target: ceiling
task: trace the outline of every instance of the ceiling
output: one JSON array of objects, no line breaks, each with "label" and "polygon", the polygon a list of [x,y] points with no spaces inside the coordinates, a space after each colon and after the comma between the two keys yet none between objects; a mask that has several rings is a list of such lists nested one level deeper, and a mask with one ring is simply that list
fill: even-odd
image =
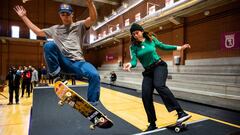
[{"label": "ceiling", "polygon": [[[122,1],[124,0],[93,0],[97,9],[101,8],[103,6],[120,6]],[[88,7],[86,6],[86,2],[85,2],[86,0],[55,0],[53,1],[64,3],[66,3],[79,6],[84,7]]]}]

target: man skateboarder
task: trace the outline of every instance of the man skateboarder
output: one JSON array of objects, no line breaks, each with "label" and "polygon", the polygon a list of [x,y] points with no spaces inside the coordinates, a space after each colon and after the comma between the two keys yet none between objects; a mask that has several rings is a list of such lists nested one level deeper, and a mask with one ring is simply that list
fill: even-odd
[{"label": "man skateboarder", "polygon": [[54,77],[55,82],[60,79],[61,81],[60,72],[71,73],[75,74],[78,78],[84,77],[88,78],[89,83],[87,99],[91,104],[95,105],[98,103],[100,92],[100,78],[99,74],[93,65],[85,61],[83,55],[82,46],[84,38],[86,35],[86,33],[96,20],[97,18],[97,14],[95,6],[92,0],[85,0],[89,10],[89,17],[84,20],[73,22],[73,10],[71,6],[67,4],[61,4],[58,12],[63,24],[61,25],[55,25],[49,28],[41,29],[35,25],[28,19],[26,10],[21,6],[17,5],[14,9],[19,16],[24,22],[37,36],[48,37],[53,38],[54,42],[47,42],[44,46],[44,55],[45,59],[48,69],[50,75]]}]

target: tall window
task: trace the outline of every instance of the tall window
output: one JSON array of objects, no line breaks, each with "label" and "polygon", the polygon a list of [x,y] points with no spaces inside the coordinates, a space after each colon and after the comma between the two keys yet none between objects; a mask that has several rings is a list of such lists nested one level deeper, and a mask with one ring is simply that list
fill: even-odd
[{"label": "tall window", "polygon": [[165,5],[166,7],[170,6],[174,4],[174,0],[165,0]]},{"label": "tall window", "polygon": [[116,30],[119,30],[120,28],[118,23],[116,26]]},{"label": "tall window", "polygon": [[90,43],[92,43],[94,41],[95,37],[93,34],[90,34]]},{"label": "tall window", "polygon": [[126,19],[125,22],[125,26],[128,26],[130,22],[129,23],[129,19]]},{"label": "tall window", "polygon": [[93,43],[95,39],[95,35],[91,34],[90,35],[90,43]]},{"label": "tall window", "polygon": [[103,31],[103,37],[107,36],[106,35],[106,31]]},{"label": "tall window", "polygon": [[155,13],[156,7],[155,9],[155,5],[154,5],[150,7],[149,10],[149,15]]},{"label": "tall window", "polygon": [[109,33],[112,33],[113,31],[113,27],[110,27],[109,29]]},{"label": "tall window", "polygon": [[141,14],[139,13],[138,12],[135,16],[135,21],[139,21],[141,18]]},{"label": "tall window", "polygon": [[29,31],[30,33],[30,39],[37,39],[37,37],[35,33],[30,29]]},{"label": "tall window", "polygon": [[19,26],[12,26],[11,29],[11,37],[15,38],[19,38],[19,33],[20,29]]},{"label": "tall window", "polygon": [[99,32],[98,37],[98,39],[102,38],[102,36]]}]

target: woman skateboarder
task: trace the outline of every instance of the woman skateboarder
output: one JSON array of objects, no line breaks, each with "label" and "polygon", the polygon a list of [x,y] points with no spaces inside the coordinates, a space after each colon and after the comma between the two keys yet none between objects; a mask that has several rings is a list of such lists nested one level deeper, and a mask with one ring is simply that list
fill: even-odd
[{"label": "woman skateboarder", "polygon": [[144,106],[148,119],[149,125],[146,131],[153,130],[157,128],[155,123],[156,117],[155,110],[153,104],[153,93],[154,87],[161,97],[166,107],[169,112],[176,110],[178,114],[177,122],[181,122],[186,120],[191,117],[189,114],[185,113],[177,101],[172,93],[166,85],[166,81],[168,74],[167,65],[156,52],[156,48],[164,50],[183,50],[187,48],[191,48],[189,44],[185,44],[182,46],[173,46],[164,44],[151,34],[145,32],[143,27],[135,23],[130,27],[132,45],[130,47],[131,58],[131,62],[127,63],[122,70],[128,71],[132,71],[129,69],[136,67],[138,58],[145,70],[142,74],[143,74],[142,93],[142,98]]},{"label": "woman skateboarder", "polygon": [[84,38],[86,34],[89,29],[95,22],[97,18],[97,14],[95,6],[92,0],[86,0],[87,5],[89,9],[89,17],[84,20],[73,22],[73,10],[71,6],[67,4],[61,4],[58,12],[63,24],[61,25],[55,25],[49,28],[41,29],[35,25],[28,19],[26,10],[21,6],[17,5],[14,9],[19,16],[30,29],[38,36],[53,38],[54,42],[48,42],[43,46],[45,60],[48,68],[49,74],[55,78],[54,81],[61,80],[60,76],[60,72],[71,73],[75,74],[78,78],[84,77],[88,78],[89,83],[88,92],[88,101],[94,105],[96,105],[99,99],[100,91],[100,79],[99,74],[93,65],[85,61],[83,55],[82,46]]}]

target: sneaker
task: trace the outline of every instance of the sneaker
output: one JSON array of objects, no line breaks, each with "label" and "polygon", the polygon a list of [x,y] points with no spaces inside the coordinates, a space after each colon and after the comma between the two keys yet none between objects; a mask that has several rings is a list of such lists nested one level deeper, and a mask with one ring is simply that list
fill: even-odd
[{"label": "sneaker", "polygon": [[191,119],[191,115],[188,114],[183,111],[181,112],[179,112],[178,115],[177,123],[180,123],[185,121],[189,119],[190,117]]},{"label": "sneaker", "polygon": [[58,77],[54,77],[54,83],[58,82],[56,81],[61,81],[62,80],[60,76],[56,76]]},{"label": "sneaker", "polygon": [[156,124],[150,124],[146,130],[143,132],[145,132],[157,129]]},{"label": "sneaker", "polygon": [[10,102],[6,105],[12,105],[14,103]]},{"label": "sneaker", "polygon": [[54,79],[53,82],[56,83],[57,81],[61,81],[65,84],[67,84],[67,80],[63,78],[62,79],[60,74],[59,74],[55,76],[54,75]]}]

